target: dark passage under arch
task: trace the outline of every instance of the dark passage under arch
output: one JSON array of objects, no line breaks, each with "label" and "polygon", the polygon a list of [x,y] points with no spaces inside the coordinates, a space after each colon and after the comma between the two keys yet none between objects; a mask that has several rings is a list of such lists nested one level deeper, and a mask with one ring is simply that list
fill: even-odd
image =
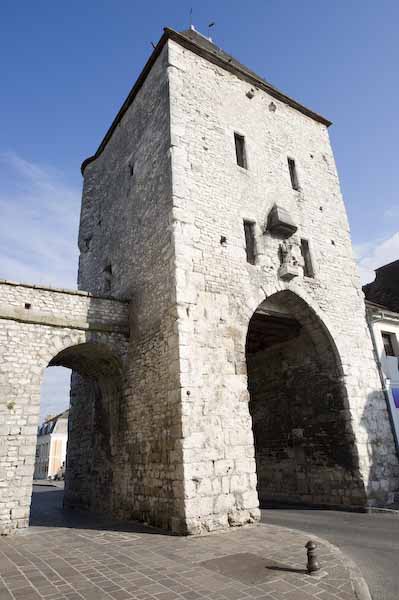
[{"label": "dark passage under arch", "polygon": [[72,369],[66,467],[64,505],[70,507],[87,509],[95,512],[113,514],[113,503],[114,475],[119,452],[120,434],[125,428],[124,404],[122,398],[122,365],[120,360],[106,345],[94,343],[85,343],[66,348],[60,352],[50,361],[49,366],[62,366]]},{"label": "dark passage under arch", "polygon": [[255,446],[259,498],[262,506],[271,501],[330,506],[363,506],[365,501],[364,488],[360,478],[345,388],[342,380],[340,364],[334,344],[322,322],[304,301],[291,292],[284,291],[273,295],[259,306],[249,322],[246,346],[248,385]]}]

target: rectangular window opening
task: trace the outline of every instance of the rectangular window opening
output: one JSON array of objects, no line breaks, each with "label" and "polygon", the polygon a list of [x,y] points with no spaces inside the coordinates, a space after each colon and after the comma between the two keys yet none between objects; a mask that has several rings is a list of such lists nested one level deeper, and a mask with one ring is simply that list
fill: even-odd
[{"label": "rectangular window opening", "polygon": [[110,293],[112,288],[112,266],[113,265],[109,264],[104,268],[104,292],[106,293]]},{"label": "rectangular window opening", "polygon": [[237,165],[243,168],[247,169],[247,165],[245,145],[245,137],[237,133],[234,133],[235,145]]},{"label": "rectangular window opening", "polygon": [[388,356],[397,356],[396,352],[395,351],[395,335],[391,333],[386,332],[382,332],[382,338],[384,347],[385,355]]},{"label": "rectangular window opening", "polygon": [[256,253],[255,230],[255,223],[250,221],[244,220],[245,245],[246,251],[247,263],[254,265],[256,262]]},{"label": "rectangular window opening", "polygon": [[314,278],[314,272],[308,240],[304,239],[301,239],[301,252],[304,264],[303,265],[303,272],[305,277]]},{"label": "rectangular window opening", "polygon": [[296,167],[295,160],[291,158],[288,158],[289,174],[290,172],[291,184],[293,189],[298,191],[299,189],[299,185]]}]

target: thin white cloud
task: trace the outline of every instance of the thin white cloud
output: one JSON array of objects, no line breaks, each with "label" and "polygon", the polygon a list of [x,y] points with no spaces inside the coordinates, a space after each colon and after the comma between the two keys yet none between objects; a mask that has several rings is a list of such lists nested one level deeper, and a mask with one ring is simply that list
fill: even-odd
[{"label": "thin white cloud", "polygon": [[383,214],[385,220],[389,221],[392,219],[397,219],[399,216],[399,206],[394,206],[396,207],[391,207],[385,210]]},{"label": "thin white cloud", "polygon": [[399,231],[389,238],[385,239],[358,245],[354,248],[360,272],[361,279],[363,284],[373,281],[375,277],[374,270],[379,267],[399,259]]},{"label": "thin white cloud", "polygon": [[58,286],[75,288],[78,256],[77,237],[80,201],[80,191],[67,183],[60,174],[50,167],[44,167],[23,159],[14,153],[0,153],[0,278],[26,282],[48,284]]},{"label": "thin white cloud", "polygon": [[[77,237],[80,206],[80,190],[66,182],[62,175],[49,166],[42,166],[26,160],[14,153],[0,153],[0,278],[29,283],[37,283],[75,289],[78,258]],[[70,370],[54,367],[46,370],[41,391],[41,420],[50,413],[57,414],[69,406],[69,392]]]}]

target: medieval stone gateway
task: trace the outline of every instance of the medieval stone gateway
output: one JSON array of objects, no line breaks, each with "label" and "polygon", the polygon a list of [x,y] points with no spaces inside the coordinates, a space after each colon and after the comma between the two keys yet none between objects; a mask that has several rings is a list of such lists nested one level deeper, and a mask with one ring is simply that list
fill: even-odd
[{"label": "medieval stone gateway", "polygon": [[107,513],[121,519],[138,519],[186,535],[253,522],[259,518],[259,502],[283,501],[356,508],[390,502],[399,484],[399,466],[365,317],[364,301],[352,252],[349,229],[328,134],[329,121],[280,92],[193,30],[179,33],[167,28],[95,154],[82,164],[84,183],[79,236],[80,255],[78,293],[3,282],[0,286],[0,434],[0,528],[4,534],[27,525],[39,407],[40,380],[46,365],[66,365],[73,369],[65,502],[70,505]]}]

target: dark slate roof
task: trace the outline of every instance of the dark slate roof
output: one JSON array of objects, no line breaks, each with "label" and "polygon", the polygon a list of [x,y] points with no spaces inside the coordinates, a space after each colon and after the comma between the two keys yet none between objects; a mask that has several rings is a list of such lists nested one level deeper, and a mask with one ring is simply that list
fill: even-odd
[{"label": "dark slate roof", "polygon": [[[322,123],[327,126],[331,125],[331,122],[319,114],[307,108],[272,85],[269,82],[241,63],[236,59],[217,46],[208,38],[204,36],[195,30],[191,29],[178,33],[173,30],[166,28],[165,31],[169,33],[171,38],[183,45],[185,40],[189,43],[188,48],[201,55],[212,62],[214,62],[220,66],[266,91],[271,95],[284,102],[317,121]],[[195,44],[195,49],[191,46]]]},{"label": "dark slate roof", "polygon": [[367,301],[371,302],[393,312],[399,312],[399,259],[375,270],[376,276],[375,280],[372,282],[363,286],[363,291]]},{"label": "dark slate roof", "polygon": [[273,86],[264,79],[218,47],[207,38],[192,29],[180,32],[165,27],[163,34],[126,99],[107,132],[94,155],[84,160],[81,167],[82,173],[87,165],[100,155],[111,137],[114,130],[136,96],[167,40],[171,39],[211,62],[232,73],[251,84],[267,92],[272,96],[311,118],[327,126],[332,125],[329,120],[302,105]]}]

